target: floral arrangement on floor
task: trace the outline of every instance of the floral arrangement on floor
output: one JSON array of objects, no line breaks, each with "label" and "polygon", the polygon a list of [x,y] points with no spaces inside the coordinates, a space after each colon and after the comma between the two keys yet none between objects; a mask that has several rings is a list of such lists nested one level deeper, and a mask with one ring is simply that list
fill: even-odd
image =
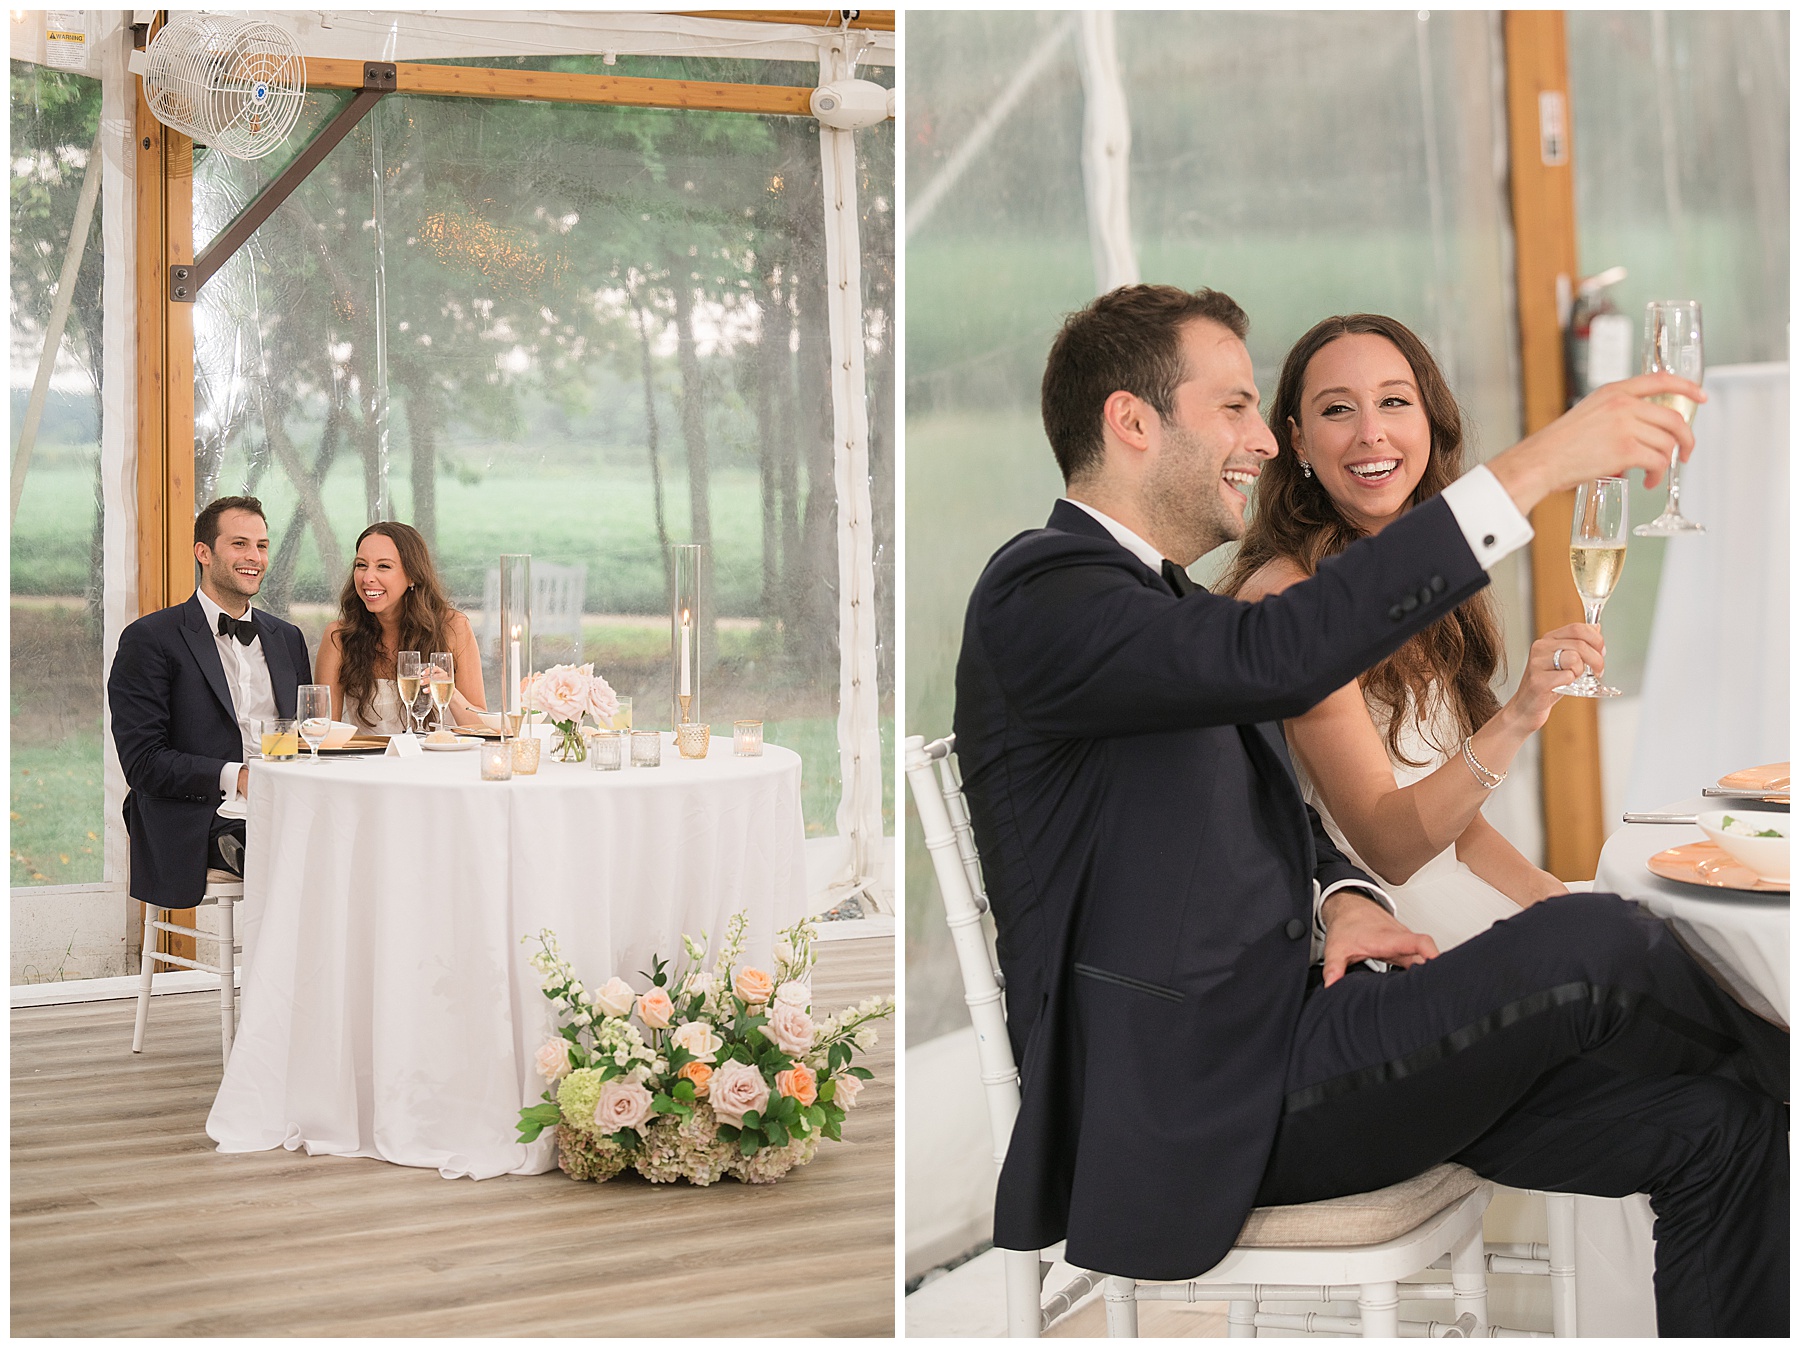
[{"label": "floral arrangement on floor", "polygon": [[554,755],[564,761],[578,762],[586,760],[587,748],[581,729],[582,718],[591,713],[602,726],[609,724],[620,708],[618,697],[608,681],[594,673],[592,662],[578,666],[563,664],[530,676],[524,681],[523,704],[527,710],[544,713],[561,735]]},{"label": "floral arrangement on floor", "polygon": [[875,1021],[893,1013],[894,998],[870,998],[821,1021],[813,1020],[810,984],[817,930],[804,921],[781,932],[774,944],[773,972],[739,964],[748,921],[743,912],[731,916],[717,958],[705,968],[706,939],[683,936],[684,958],[674,970],[657,957],[641,994],[616,975],[600,988],[585,988],[561,954],[554,932],[539,932],[540,951],[530,959],[556,1012],[559,1032],[537,1051],[537,1067],[549,1084],[541,1103],[521,1110],[520,1140],[531,1143],[547,1128],[556,1127],[560,1167],[573,1178],[602,1182],[630,1167],[651,1181],[709,1185],[728,1175],[747,1183],[770,1183],[813,1158],[821,1137],[840,1141],[843,1122],[872,1073],[852,1060],[877,1044]]}]

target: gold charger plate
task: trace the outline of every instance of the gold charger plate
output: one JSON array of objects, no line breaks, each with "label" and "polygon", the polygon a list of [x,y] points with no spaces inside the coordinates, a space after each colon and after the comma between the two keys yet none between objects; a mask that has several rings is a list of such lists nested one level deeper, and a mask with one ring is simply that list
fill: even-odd
[{"label": "gold charger plate", "polygon": [[1749,768],[1731,773],[1719,779],[1717,786],[1726,790],[1786,795],[1791,791],[1791,764],[1785,761]]},{"label": "gold charger plate", "polygon": [[1770,893],[1789,893],[1789,884],[1783,881],[1762,879],[1709,840],[1668,849],[1649,858],[1646,864],[1653,873],[1663,878],[1706,887]]},{"label": "gold charger plate", "polygon": [[338,745],[330,747],[321,746],[320,754],[361,754],[385,751],[389,737],[376,735],[355,735]]}]

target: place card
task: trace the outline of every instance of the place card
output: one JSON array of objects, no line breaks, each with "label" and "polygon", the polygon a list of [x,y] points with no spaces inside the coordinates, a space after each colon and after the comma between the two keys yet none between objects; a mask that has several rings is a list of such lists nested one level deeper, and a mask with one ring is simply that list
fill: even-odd
[{"label": "place card", "polygon": [[418,737],[410,731],[390,736],[385,756],[410,757],[422,755],[423,749]]}]

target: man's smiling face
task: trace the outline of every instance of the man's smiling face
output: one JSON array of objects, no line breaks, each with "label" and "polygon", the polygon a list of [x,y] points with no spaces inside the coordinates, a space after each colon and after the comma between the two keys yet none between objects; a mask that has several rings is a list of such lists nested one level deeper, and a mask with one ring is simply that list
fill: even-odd
[{"label": "man's smiling face", "polygon": [[265,520],[254,512],[238,509],[224,511],[219,520],[219,534],[212,547],[197,543],[195,550],[209,591],[222,608],[238,614],[258,592],[268,564],[269,538]]},{"label": "man's smiling face", "polygon": [[1156,458],[1145,480],[1144,509],[1157,526],[1157,535],[1174,560],[1184,566],[1222,544],[1243,537],[1249,486],[1261,472],[1262,462],[1276,454],[1276,441],[1260,414],[1251,360],[1245,343],[1222,325],[1202,318],[1182,329],[1183,382],[1177,387],[1171,415],[1161,420]]}]

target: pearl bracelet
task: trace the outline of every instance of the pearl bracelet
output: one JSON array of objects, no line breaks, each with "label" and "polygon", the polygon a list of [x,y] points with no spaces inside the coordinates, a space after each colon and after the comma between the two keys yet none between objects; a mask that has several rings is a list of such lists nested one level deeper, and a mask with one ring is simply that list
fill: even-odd
[{"label": "pearl bracelet", "polygon": [[1507,772],[1494,773],[1483,766],[1476,757],[1472,748],[1472,736],[1464,738],[1461,748],[1462,755],[1479,784],[1488,791],[1496,789],[1507,777]]}]

